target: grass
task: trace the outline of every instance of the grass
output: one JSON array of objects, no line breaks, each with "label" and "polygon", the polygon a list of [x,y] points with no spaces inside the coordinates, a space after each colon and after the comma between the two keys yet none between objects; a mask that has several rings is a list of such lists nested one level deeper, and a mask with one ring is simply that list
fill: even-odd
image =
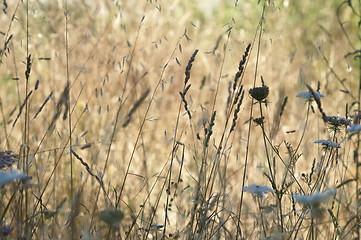
[{"label": "grass", "polygon": [[359,184],[360,102],[361,65],[359,28],[361,1],[312,1],[308,2],[276,1],[238,1],[234,2],[210,1],[206,4],[201,1],[74,1],[54,2],[40,1],[2,1],[0,36],[0,73],[2,86],[0,90],[0,138],[1,238],[6,239],[321,239],[358,239],[360,234]]}]

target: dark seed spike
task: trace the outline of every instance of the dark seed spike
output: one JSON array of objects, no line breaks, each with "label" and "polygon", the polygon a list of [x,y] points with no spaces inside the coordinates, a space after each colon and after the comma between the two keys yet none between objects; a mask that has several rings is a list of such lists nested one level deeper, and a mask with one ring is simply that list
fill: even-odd
[{"label": "dark seed spike", "polygon": [[191,85],[190,83],[184,90],[183,93],[184,97],[190,88],[191,86]]},{"label": "dark seed spike", "polygon": [[346,103],[345,110],[345,117],[347,120],[348,116],[348,103]]},{"label": "dark seed spike", "polygon": [[96,175],[92,172],[89,166],[73,149],[70,149],[71,153],[77,158],[86,169],[89,174],[96,179],[101,186],[103,185],[103,181]]},{"label": "dark seed spike", "polygon": [[26,79],[29,79],[30,74],[31,70],[32,61],[31,58],[31,54],[29,54],[29,56],[27,58],[27,62],[26,69],[25,73]]},{"label": "dark seed spike", "polygon": [[189,61],[188,60],[188,64],[186,68],[185,74],[186,76],[185,80],[185,84],[186,86],[188,82],[190,77],[190,71],[192,67],[192,65],[195,59],[195,57],[199,50],[197,48],[192,55]]},{"label": "dark seed spike", "polygon": [[214,111],[212,115],[210,123],[206,133],[207,134],[205,139],[204,142],[204,147],[206,148],[208,147],[210,138],[213,132],[212,129],[214,125],[216,115],[216,111]]},{"label": "dark seed spike", "polygon": [[315,91],[320,92],[320,81],[318,81],[317,86],[317,90]]},{"label": "dark seed spike", "polygon": [[37,79],[34,89],[35,90],[37,90],[39,86],[40,81],[41,80]]},{"label": "dark seed spike", "polygon": [[232,92],[231,90],[232,86],[232,82],[230,80],[228,83],[228,87],[227,89],[228,93],[226,105],[226,113],[227,111],[227,110],[229,107],[231,99]]},{"label": "dark seed spike", "polygon": [[188,115],[189,119],[191,119],[191,115],[190,111],[188,107],[188,104],[185,97],[187,93],[191,86],[191,84],[187,85],[190,78],[190,71],[192,67],[192,65],[195,59],[195,57],[199,50],[197,48],[192,55],[189,61],[188,62],[185,73],[185,77],[184,86],[183,92],[179,92],[182,100],[184,104],[184,107]]},{"label": "dark seed spike", "polygon": [[247,56],[248,56],[251,44],[249,44],[246,48],[246,49],[243,55],[242,59],[239,64],[238,71],[235,76],[235,77],[233,85],[233,91],[235,91],[237,86],[238,81],[242,74],[244,69],[244,66],[246,62]]},{"label": "dark seed spike", "polygon": [[[237,104],[237,106],[234,112],[234,115],[232,125],[230,129],[230,133],[235,130],[233,129],[236,127],[236,123],[238,118],[238,114],[240,110],[240,107],[243,101],[244,95],[243,85],[242,84],[241,89],[239,93],[242,92],[240,99]],[[239,98],[239,94],[238,93],[236,97],[237,99]]]},{"label": "dark seed spike", "polygon": [[288,100],[288,99],[287,95],[284,99],[284,100],[281,107],[280,115],[281,117],[283,113]]},{"label": "dark seed spike", "polygon": [[43,103],[34,116],[33,119],[35,119],[42,110],[46,104],[50,99],[53,93],[53,90],[48,96]]}]

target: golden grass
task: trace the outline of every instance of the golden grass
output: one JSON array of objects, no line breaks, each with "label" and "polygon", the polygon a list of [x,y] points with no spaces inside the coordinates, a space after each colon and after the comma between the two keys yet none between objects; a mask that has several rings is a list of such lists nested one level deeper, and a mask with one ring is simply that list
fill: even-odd
[{"label": "golden grass", "polygon": [[[3,238],[40,238],[135,239],[155,238],[184,239],[247,239],[350,238],[358,236],[357,177],[353,151],[358,149],[357,137],[345,132],[345,127],[331,128],[323,120],[315,102],[310,103],[295,97],[299,91],[319,91],[327,96],[320,100],[325,114],[345,117],[346,107],[350,118],[358,124],[360,61],[354,55],[344,56],[360,48],[357,38],[357,23],[360,19],[344,4],[334,1],[295,2],[291,1],[239,1],[237,5],[214,0],[205,5],[202,1],[154,1],[64,1],[8,1],[0,15],[2,52],[0,56],[1,98],[1,151],[10,150],[19,154],[17,168],[32,177],[3,186],[0,208]],[[314,193],[338,187],[337,194],[321,205],[307,207],[295,202],[294,195]],[[250,89],[262,86],[261,77],[270,90],[265,103],[251,97]],[[262,197],[242,191],[242,186],[267,185],[274,191]],[[324,148],[313,142],[319,139],[328,139],[342,144],[340,149]],[[32,60],[28,89],[25,78],[27,47]],[[251,48],[242,71],[238,67],[249,43]],[[232,86],[237,71],[241,71],[235,92]],[[342,20],[349,39],[342,32],[337,16]],[[236,95],[240,99],[242,85],[244,92],[242,102],[233,101]],[[4,227],[15,228],[6,236]],[[252,120],[263,116],[265,120],[258,119],[258,125]],[[67,70],[70,84],[67,89]],[[230,133],[231,124],[236,126]],[[31,89],[33,93],[25,100]],[[210,120],[215,110],[214,121]]]}]

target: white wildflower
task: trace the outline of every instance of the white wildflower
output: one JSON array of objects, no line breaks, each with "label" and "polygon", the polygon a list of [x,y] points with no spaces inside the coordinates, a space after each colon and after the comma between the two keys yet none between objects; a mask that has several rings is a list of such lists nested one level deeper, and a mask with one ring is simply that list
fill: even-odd
[{"label": "white wildflower", "polygon": [[2,186],[6,184],[15,180],[24,180],[29,178],[25,175],[26,174],[20,172],[16,170],[13,170],[9,171],[0,171],[0,186]]},{"label": "white wildflower", "polygon": [[[314,98],[313,94],[310,92],[301,92],[297,94],[296,97],[300,98],[304,98],[305,99],[310,100]],[[315,91],[314,93],[317,98],[319,99],[325,97],[322,93]]]},{"label": "white wildflower", "polygon": [[325,119],[324,120],[330,124],[336,126],[336,127],[341,125],[345,125],[346,126],[350,125],[352,120],[350,119],[340,117],[336,116],[325,116]]},{"label": "white wildflower", "polygon": [[349,128],[346,129],[347,132],[356,133],[360,132],[361,130],[361,125],[355,125],[351,124],[349,127]]},{"label": "white wildflower", "polygon": [[334,196],[335,196],[336,192],[337,192],[336,189],[328,189],[321,193],[322,192],[317,192],[313,194],[309,195],[307,195],[295,194],[294,197],[298,203],[303,204],[314,205],[318,205],[323,202]]},{"label": "white wildflower", "polygon": [[151,226],[150,224],[151,228],[160,229],[164,227],[162,224],[151,224]]},{"label": "white wildflower", "polygon": [[245,186],[243,187],[243,191],[248,192],[254,194],[256,194],[259,198],[263,198],[263,194],[267,194],[268,193],[273,192],[273,189],[270,187],[266,185],[262,185],[252,184],[253,185]]},{"label": "white wildflower", "polygon": [[324,146],[334,148],[339,148],[341,147],[340,144],[334,142],[329,140],[323,140],[322,139],[314,141],[314,143],[319,143]]}]

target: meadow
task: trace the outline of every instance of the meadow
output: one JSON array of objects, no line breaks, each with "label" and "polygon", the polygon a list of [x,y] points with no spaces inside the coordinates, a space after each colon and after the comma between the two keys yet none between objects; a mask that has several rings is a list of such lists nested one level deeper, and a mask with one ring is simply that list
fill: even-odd
[{"label": "meadow", "polygon": [[0,190],[0,239],[360,239],[360,178],[361,60],[361,0],[329,0],[307,1],[275,0],[198,0],[192,1],[170,0],[56,0],[2,0],[0,4]]}]

